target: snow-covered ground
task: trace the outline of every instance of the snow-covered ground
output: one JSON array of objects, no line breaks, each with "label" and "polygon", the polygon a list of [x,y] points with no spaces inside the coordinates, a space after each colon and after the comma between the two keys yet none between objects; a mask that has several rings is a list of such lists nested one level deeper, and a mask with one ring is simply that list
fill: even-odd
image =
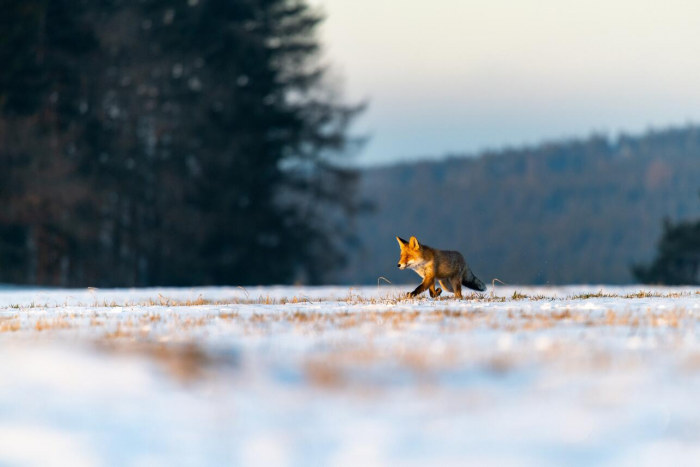
[{"label": "snow-covered ground", "polygon": [[656,465],[698,465],[700,454],[700,288],[579,286],[551,288],[500,287],[458,302],[450,298],[405,300],[399,298],[409,287],[301,287],[86,290],[0,288],[0,466],[271,466]]}]

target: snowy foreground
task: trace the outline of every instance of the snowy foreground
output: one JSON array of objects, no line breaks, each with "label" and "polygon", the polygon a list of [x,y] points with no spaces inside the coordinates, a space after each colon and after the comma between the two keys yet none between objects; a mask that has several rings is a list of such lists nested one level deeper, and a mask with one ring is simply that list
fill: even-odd
[{"label": "snowy foreground", "polygon": [[700,451],[700,289],[583,286],[554,288],[502,287],[458,302],[450,298],[403,300],[398,297],[410,288],[389,287],[304,287],[101,290],[0,289],[0,466],[366,466],[611,465],[699,465]]}]

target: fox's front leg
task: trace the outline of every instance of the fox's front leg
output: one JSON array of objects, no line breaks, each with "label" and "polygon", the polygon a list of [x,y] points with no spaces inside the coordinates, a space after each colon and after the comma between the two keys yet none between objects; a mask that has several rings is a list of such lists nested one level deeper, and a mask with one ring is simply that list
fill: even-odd
[{"label": "fox's front leg", "polygon": [[430,286],[429,289],[430,296],[433,298],[435,298],[439,297],[442,292],[442,289],[438,288],[436,289],[434,281]]},{"label": "fox's front leg", "polygon": [[434,288],[434,278],[431,278],[425,277],[422,283],[413,291],[408,294],[409,297],[414,297],[422,293],[431,287],[431,283]]}]

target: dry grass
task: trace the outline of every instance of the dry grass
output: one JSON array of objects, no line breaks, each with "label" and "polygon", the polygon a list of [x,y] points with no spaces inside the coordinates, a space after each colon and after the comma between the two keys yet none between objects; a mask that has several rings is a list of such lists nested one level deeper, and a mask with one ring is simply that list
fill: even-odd
[{"label": "dry grass", "polygon": [[75,326],[70,322],[68,317],[59,316],[54,318],[41,318],[37,319],[34,323],[33,329],[38,332],[48,331],[53,330],[63,330],[71,328]]},{"label": "dry grass", "polygon": [[[523,357],[514,352],[486,349],[480,354],[468,354],[463,343],[457,346],[454,339],[437,353],[425,343],[440,341],[440,336],[467,336],[472,331],[484,329],[519,334],[518,339],[537,339],[541,335],[533,332],[553,328],[585,331],[591,328],[628,328],[630,335],[656,329],[668,329],[664,336],[681,336],[697,327],[700,313],[674,306],[672,301],[664,302],[669,308],[653,308],[631,311],[591,310],[578,306],[593,300],[615,299],[684,298],[700,295],[700,291],[660,293],[645,291],[623,295],[598,293],[577,295],[561,298],[515,292],[507,297],[475,293],[465,296],[476,308],[441,306],[454,303],[451,297],[408,299],[396,293],[367,298],[351,288],[346,296],[339,300],[315,300],[359,307],[339,309],[328,308],[322,311],[303,305],[314,303],[305,296],[275,299],[269,296],[227,301],[209,301],[200,296],[193,300],[177,301],[160,295],[155,299],[121,305],[146,308],[134,312],[114,313],[104,309],[120,306],[113,302],[95,302],[79,314],[73,305],[68,313],[21,312],[32,307],[12,307],[12,312],[0,318],[0,338],[9,338],[9,333],[28,336],[76,335],[109,351],[148,357],[176,379],[188,383],[207,376],[207,369],[227,363],[211,355],[199,345],[200,337],[211,332],[224,332],[230,339],[265,337],[292,334],[327,336],[332,345],[303,358],[301,368],[309,383],[324,388],[334,388],[357,384],[357,375],[369,368],[399,369],[413,378],[430,383],[442,370],[477,366],[495,374],[509,373],[523,364]],[[581,343],[568,338],[548,345],[537,357],[557,361],[575,358],[579,367],[593,369],[607,368],[616,363],[604,352],[579,351],[576,357],[571,356]],[[366,310],[363,306],[412,304],[421,302],[435,304],[420,311],[401,306],[380,310]],[[524,301],[551,301],[552,309],[529,310]],[[245,312],[245,304],[281,306],[253,313]],[[399,337],[383,347],[372,345],[373,339],[380,336]],[[700,368],[700,356],[690,356],[685,365],[690,369]],[[486,307],[478,308],[479,303],[512,303],[494,311]],[[429,336],[413,347],[409,343],[417,336]],[[302,305],[286,308],[279,305]],[[562,332],[554,336],[571,336]],[[343,334],[352,329],[360,332]],[[380,375],[369,380],[382,380]],[[225,307],[214,310],[212,306]]]},{"label": "dry grass", "polygon": [[[42,303],[34,301],[26,305],[12,304],[6,308],[21,310],[32,309],[52,309],[73,306],[88,308],[176,307],[230,306],[237,305],[291,305],[321,303],[334,303],[350,305],[392,305],[420,303],[425,301],[450,303],[457,301],[449,292],[435,299],[428,298],[427,293],[415,298],[407,297],[405,293],[396,291],[377,296],[368,297],[350,287],[347,296],[340,298],[321,298],[311,299],[303,295],[276,298],[269,295],[262,295],[257,298],[238,298],[223,300],[206,300],[201,294],[195,299],[177,300],[158,294],[158,297],[137,301],[115,302],[117,301],[98,300],[88,303],[76,302],[71,304],[67,301],[60,303],[47,301]],[[498,296],[493,289],[490,294],[475,292],[464,294],[463,300],[479,303],[501,303],[527,301],[569,301],[599,299],[606,299],[685,298],[700,295],[700,290],[683,292],[656,292],[640,290],[639,292],[624,294],[606,293],[602,292],[579,294],[562,297],[539,294],[533,295],[515,291],[509,296]]]},{"label": "dry grass", "polygon": [[220,363],[200,346],[193,343],[167,345],[159,343],[141,342],[130,345],[123,345],[113,342],[103,342],[98,345],[99,350],[147,358],[155,363],[168,374],[175,379],[186,384],[190,384],[205,377],[207,369],[215,367]]},{"label": "dry grass", "polygon": [[466,332],[480,327],[511,332],[529,332],[561,326],[602,327],[625,326],[633,328],[659,328],[680,329],[687,325],[695,325],[700,319],[700,314],[680,307],[638,311],[595,311],[573,308],[534,311],[515,308],[505,311],[493,312],[486,309],[465,309],[435,308],[421,311],[393,309],[378,311],[355,311],[345,310],[333,311],[295,310],[266,313],[241,314],[236,311],[189,313],[180,313],[175,310],[129,314],[125,317],[118,313],[60,314],[51,317],[26,315],[22,321],[16,316],[0,318],[0,333],[16,332],[22,330],[41,332],[72,330],[102,330],[94,334],[108,340],[123,339],[150,339],[154,336],[187,336],[200,329],[206,331],[208,327],[228,326],[229,331],[243,335],[256,335],[275,332],[288,332],[315,333],[359,328],[376,333],[408,330],[417,325],[439,326],[440,332]]},{"label": "dry grass", "polygon": [[0,333],[15,332],[19,331],[21,328],[21,323],[17,317],[2,317],[0,320]]}]

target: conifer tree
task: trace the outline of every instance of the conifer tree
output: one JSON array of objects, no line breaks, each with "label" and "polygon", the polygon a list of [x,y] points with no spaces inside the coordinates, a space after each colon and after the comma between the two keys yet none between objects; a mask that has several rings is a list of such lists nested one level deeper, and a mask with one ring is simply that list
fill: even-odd
[{"label": "conifer tree", "polygon": [[683,221],[675,224],[666,219],[664,223],[663,233],[659,242],[657,256],[651,264],[644,266],[633,266],[633,273],[640,282],[648,284],[679,285],[700,285],[700,221]]},{"label": "conifer tree", "polygon": [[[340,265],[339,244],[330,239],[348,234],[343,221],[353,214],[355,173],[334,165],[333,156],[348,149],[347,126],[359,109],[338,104],[327,92],[323,69],[315,60],[320,47],[314,30],[322,19],[303,2],[282,0],[224,2],[217,0],[178,3],[154,0],[144,3],[148,42],[156,45],[149,60],[160,70],[153,84],[160,92],[154,119],[160,135],[156,160],[166,160],[168,176],[185,180],[177,213],[161,217],[161,235],[168,238],[159,244],[158,267],[153,272],[165,282],[238,283],[283,283],[300,276],[317,282],[323,269]],[[183,266],[162,269],[163,264]],[[177,277],[187,270],[188,277]]]}]

